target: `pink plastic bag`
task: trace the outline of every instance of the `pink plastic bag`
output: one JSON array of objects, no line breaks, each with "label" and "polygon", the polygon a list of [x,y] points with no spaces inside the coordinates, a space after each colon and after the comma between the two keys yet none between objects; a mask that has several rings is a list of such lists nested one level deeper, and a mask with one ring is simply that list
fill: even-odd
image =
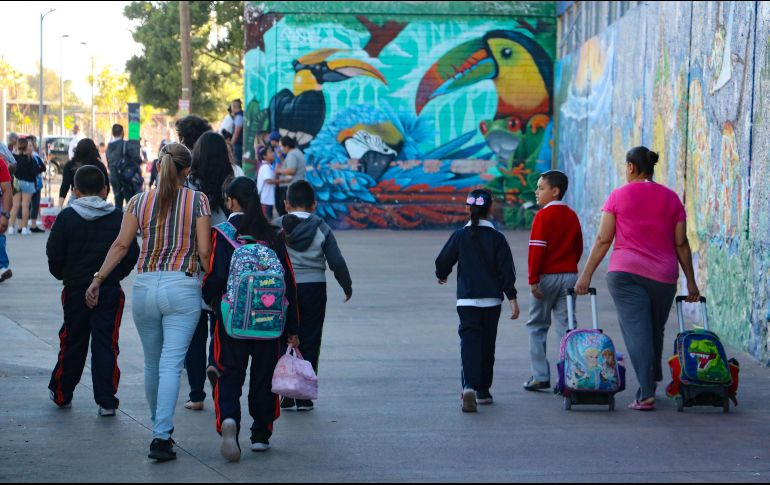
[{"label": "pink plastic bag", "polygon": [[310,362],[303,360],[302,356],[298,349],[289,347],[285,355],[280,358],[274,372],[272,380],[272,393],[293,399],[306,400],[313,400],[317,399],[318,391],[318,381],[314,371]]}]

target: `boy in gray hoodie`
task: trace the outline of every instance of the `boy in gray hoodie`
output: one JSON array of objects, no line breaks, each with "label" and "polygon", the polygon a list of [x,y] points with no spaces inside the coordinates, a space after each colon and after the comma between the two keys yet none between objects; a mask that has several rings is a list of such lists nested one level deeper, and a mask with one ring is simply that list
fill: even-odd
[{"label": "boy in gray hoodie", "polygon": [[[317,375],[327,297],[327,289],[325,272],[327,263],[344,292],[346,303],[352,296],[352,283],[349,271],[330,227],[320,218],[312,214],[316,208],[315,194],[313,188],[307,181],[302,180],[290,184],[285,203],[288,214],[276,220],[277,224],[284,229],[287,245],[297,284],[300,324],[299,336],[301,353],[312,365]],[[291,409],[296,405],[298,411],[309,411],[313,409],[313,402],[309,400],[295,400],[284,398],[281,404],[282,409]]]},{"label": "boy in gray hoodie", "polygon": [[108,190],[107,180],[97,167],[86,164],[76,171],[74,178],[76,200],[59,214],[51,230],[47,244],[47,253],[50,273],[57,279],[63,281],[62,303],[64,312],[64,322],[59,333],[60,343],[58,358],[49,383],[50,397],[61,408],[69,407],[76,387],[80,380],[88,356],[89,339],[91,344],[93,392],[101,416],[114,416],[119,404],[117,393],[120,377],[118,362],[119,349],[118,340],[125,299],[120,283],[132,270],[139,256],[139,247],[134,239],[123,261],[105,278],[100,290],[98,305],[92,309],[86,305],[85,293],[101,266],[111,246],[119,234],[123,213],[105,200]]}]

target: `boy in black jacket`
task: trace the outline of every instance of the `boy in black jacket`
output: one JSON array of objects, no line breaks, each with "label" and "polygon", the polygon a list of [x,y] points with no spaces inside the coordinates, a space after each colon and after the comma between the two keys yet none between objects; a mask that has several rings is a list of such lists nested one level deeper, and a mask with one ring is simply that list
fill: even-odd
[{"label": "boy in black jacket", "polygon": [[119,282],[130,274],[139,257],[139,248],[135,240],[121,264],[105,279],[100,292],[99,304],[92,310],[86,305],[85,293],[102,264],[109,249],[119,234],[122,221],[122,212],[104,200],[108,192],[105,177],[99,169],[86,164],[77,171],[74,178],[76,201],[59,215],[51,231],[47,244],[47,253],[50,273],[56,278],[63,281],[62,303],[64,312],[64,323],[60,331],[60,351],[49,385],[51,399],[61,408],[70,407],[75,387],[79,382],[84,368],[91,336],[93,392],[101,416],[114,416],[120,402],[116,396],[120,375],[117,360],[119,352],[118,339],[125,298]]},{"label": "boy in black jacket", "polygon": [[504,235],[497,231],[487,218],[491,211],[492,195],[488,190],[478,189],[471,192],[466,202],[472,220],[467,225],[453,234],[436,259],[436,274],[439,284],[445,284],[454,265],[458,263],[457,290],[457,309],[460,319],[459,334],[461,338],[462,380],[462,412],[477,412],[477,404],[492,404],[493,400],[490,390],[492,385],[497,331],[504,295],[510,300],[512,320],[518,319],[520,313],[515,285],[516,273],[510,248]]}]

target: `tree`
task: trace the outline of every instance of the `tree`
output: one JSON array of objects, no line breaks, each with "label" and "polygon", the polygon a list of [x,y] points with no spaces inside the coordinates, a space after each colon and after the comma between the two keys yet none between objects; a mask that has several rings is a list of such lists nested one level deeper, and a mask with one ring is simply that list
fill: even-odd
[{"label": "tree", "polygon": [[[215,118],[222,112],[233,95],[240,98],[242,92],[243,22],[243,2],[190,2],[192,59],[193,66],[192,75],[193,92],[192,105],[193,112],[208,118]],[[179,3],[174,1],[166,2],[134,1],[124,9],[124,16],[139,23],[133,33],[134,40],[144,46],[143,55],[131,57],[127,63],[126,68],[142,102],[173,112],[177,111],[181,90],[181,77],[179,31]],[[211,37],[217,38],[212,43]]]},{"label": "tree", "polygon": [[112,70],[111,66],[104,66],[96,76],[95,83],[96,92],[94,98],[94,104],[98,107],[100,111],[109,113],[109,119],[110,125],[116,122],[116,118],[122,113],[126,111],[128,103],[136,100],[137,96],[136,90],[130,82],[128,74],[124,73],[119,73]]}]

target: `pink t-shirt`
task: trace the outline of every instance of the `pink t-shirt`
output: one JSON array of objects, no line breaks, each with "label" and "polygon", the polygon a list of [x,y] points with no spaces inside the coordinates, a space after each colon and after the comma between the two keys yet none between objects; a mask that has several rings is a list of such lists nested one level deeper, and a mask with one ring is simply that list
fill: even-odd
[{"label": "pink t-shirt", "polygon": [[634,182],[617,189],[611,193],[603,208],[604,212],[614,214],[616,219],[616,233],[614,249],[611,255],[609,267],[609,272],[625,272],[634,274],[660,282],[673,284],[677,282],[679,273],[675,242],[675,229],[677,224],[686,219],[685,209],[677,194],[663,185],[652,182]]}]

